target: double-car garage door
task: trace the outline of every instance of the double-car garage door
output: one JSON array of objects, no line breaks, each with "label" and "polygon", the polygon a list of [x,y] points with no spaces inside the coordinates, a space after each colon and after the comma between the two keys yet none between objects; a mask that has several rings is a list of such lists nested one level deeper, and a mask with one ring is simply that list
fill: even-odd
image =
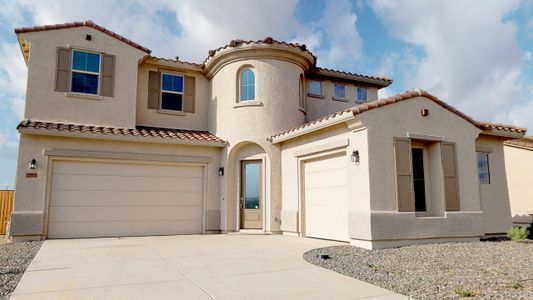
[{"label": "double-car garage door", "polygon": [[52,171],[48,220],[48,238],[99,237],[186,234],[202,233],[203,200],[205,187],[204,180],[204,170],[202,166],[130,162],[119,163],[110,161],[54,161]]}]

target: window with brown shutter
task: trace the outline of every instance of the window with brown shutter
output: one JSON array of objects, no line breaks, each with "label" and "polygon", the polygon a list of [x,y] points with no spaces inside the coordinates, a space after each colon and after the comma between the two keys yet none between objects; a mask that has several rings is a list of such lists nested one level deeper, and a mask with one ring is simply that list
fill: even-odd
[{"label": "window with brown shutter", "polygon": [[404,138],[394,138],[395,151],[396,171],[397,204],[398,206],[398,211],[403,212],[414,212],[415,208],[413,200],[412,174],[411,153],[411,144],[410,139]]},{"label": "window with brown shutter", "polygon": [[106,54],[102,54],[101,82],[101,95],[108,97],[113,97],[114,93],[114,83],[115,61],[115,56]]},{"label": "window with brown shutter", "polygon": [[185,88],[184,92],[185,92],[184,112],[190,113],[194,113],[195,111],[195,89],[196,91],[195,82],[195,77],[187,76],[185,76]]},{"label": "window with brown shutter", "polygon": [[161,85],[160,81],[161,77],[161,73],[159,72],[150,71],[149,74],[148,100],[148,108],[151,109],[159,109],[160,107],[159,100],[160,102],[160,91]]},{"label": "window with brown shutter", "polygon": [[70,91],[71,55],[71,50],[67,48],[57,48],[57,63],[56,68],[55,87],[55,91],[59,91],[66,92]]},{"label": "window with brown shutter", "polygon": [[456,151],[454,143],[447,142],[443,142],[441,145],[442,158],[444,185],[445,202],[446,206],[446,211],[460,211],[460,206],[458,192],[457,167],[456,169]]}]

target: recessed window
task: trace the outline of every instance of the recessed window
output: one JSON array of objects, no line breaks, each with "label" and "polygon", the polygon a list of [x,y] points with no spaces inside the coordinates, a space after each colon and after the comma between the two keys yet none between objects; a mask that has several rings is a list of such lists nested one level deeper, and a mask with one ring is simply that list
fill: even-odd
[{"label": "recessed window", "polygon": [[239,96],[240,101],[244,101],[255,100],[255,75],[253,71],[251,69],[247,68],[242,71],[240,75],[240,98]]},{"label": "recessed window", "polygon": [[310,83],[310,89],[309,93],[315,95],[322,95],[322,82],[313,80],[311,80]]},{"label": "recessed window", "polygon": [[345,97],[345,85],[339,84],[334,84],[334,96],[335,98],[344,99]]},{"label": "recessed window", "polygon": [[94,95],[98,94],[100,71],[100,54],[96,53],[74,50],[72,56],[72,78],[71,91],[77,93],[93,94]]},{"label": "recessed window", "polygon": [[357,87],[357,100],[360,101],[367,101],[368,99],[368,93],[367,88],[361,87]]},{"label": "recessed window", "polygon": [[305,80],[302,74],[301,73],[299,80],[299,107],[301,108],[305,108],[305,87],[304,89],[305,84]]},{"label": "recessed window", "polygon": [[478,152],[477,155],[478,166],[478,170],[479,180],[480,184],[490,184],[490,179],[489,158],[489,154],[487,153]]},{"label": "recessed window", "polygon": [[183,111],[183,100],[184,84],[184,80],[183,76],[178,75],[166,74],[162,74],[161,87],[161,109],[166,110]]}]

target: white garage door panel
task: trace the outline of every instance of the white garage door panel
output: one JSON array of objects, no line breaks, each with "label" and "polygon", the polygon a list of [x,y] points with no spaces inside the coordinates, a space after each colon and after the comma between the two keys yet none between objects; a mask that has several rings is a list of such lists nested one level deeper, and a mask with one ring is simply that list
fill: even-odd
[{"label": "white garage door panel", "polygon": [[[71,164],[63,163],[54,165],[54,174],[70,174],[74,175],[78,174],[93,175],[103,175],[132,176],[131,169],[132,164],[128,163],[111,163],[112,168],[109,168],[110,163],[92,162],[78,162]],[[139,163],[135,165],[135,175],[150,177],[157,173],[157,177],[182,177],[186,178],[203,176],[202,169],[194,166],[181,166],[178,168],[170,168],[165,165],[143,164]]]},{"label": "white garage door panel", "polygon": [[305,180],[304,184],[305,188],[305,231],[307,236],[336,240],[348,241],[348,217],[349,205],[348,188],[347,159],[344,153],[341,155],[331,156],[318,160],[306,162],[305,167]]},{"label": "white garage door panel", "polygon": [[67,206],[71,207],[80,206],[86,207],[88,205],[99,207],[104,206],[116,206],[120,207],[125,206],[174,206],[176,201],[180,201],[181,205],[186,206],[191,206],[198,205],[198,198],[202,196],[202,192],[164,192],[148,191],[140,192],[118,191],[111,193],[107,191],[84,191],[82,194],[77,191],[73,191],[55,190],[54,195],[54,207]]},{"label": "white garage door panel", "polygon": [[134,163],[56,161],[53,166],[49,214],[48,238],[148,235],[188,234],[202,233],[202,202],[204,191],[203,168],[199,166],[153,165]]},{"label": "white garage door panel", "polygon": [[102,176],[94,175],[68,175],[54,175],[57,180],[53,182],[52,189],[60,190],[83,191],[89,191],[93,190],[104,191],[159,191],[179,192],[183,191],[187,192],[196,191],[202,187],[203,178],[184,178],[154,177],[128,176],[120,176],[106,175]]}]

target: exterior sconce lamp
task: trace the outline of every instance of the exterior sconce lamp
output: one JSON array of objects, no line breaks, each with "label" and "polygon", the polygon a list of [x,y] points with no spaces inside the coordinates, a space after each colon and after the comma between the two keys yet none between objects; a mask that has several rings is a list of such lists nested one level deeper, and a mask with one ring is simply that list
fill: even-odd
[{"label": "exterior sconce lamp", "polygon": [[224,176],[224,167],[220,167],[218,170],[218,176]]},{"label": "exterior sconce lamp", "polygon": [[33,169],[32,170],[36,169],[36,160],[37,159],[33,158],[29,161],[29,169]]},{"label": "exterior sconce lamp", "polygon": [[360,155],[358,150],[354,150],[351,155],[351,161],[357,164],[361,163],[360,162]]}]

